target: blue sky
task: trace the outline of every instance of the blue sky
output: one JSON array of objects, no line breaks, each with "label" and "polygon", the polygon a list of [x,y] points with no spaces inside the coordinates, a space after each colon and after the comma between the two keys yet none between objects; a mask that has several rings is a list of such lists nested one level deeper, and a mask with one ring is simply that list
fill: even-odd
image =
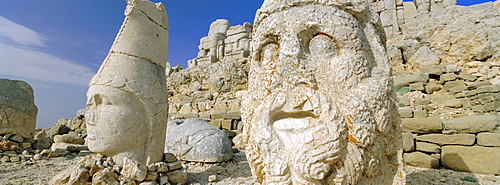
[{"label": "blue sky", "polygon": [[[125,0],[88,0],[82,1],[64,0],[34,1],[0,0],[0,78],[24,80],[33,86],[35,93],[35,103],[39,109],[37,128],[46,128],[51,126],[60,118],[73,117],[77,110],[85,107],[87,84],[91,77],[95,74],[105,57],[124,19]],[[167,10],[170,28],[169,32],[170,36],[168,59],[172,66],[179,64],[185,68],[188,60],[197,56],[199,39],[207,34],[210,23],[217,19],[222,18],[228,19],[233,26],[247,22],[253,23],[255,11],[259,8],[264,0],[154,0],[154,2],[163,2]],[[493,0],[458,0],[458,4],[467,5]]]}]

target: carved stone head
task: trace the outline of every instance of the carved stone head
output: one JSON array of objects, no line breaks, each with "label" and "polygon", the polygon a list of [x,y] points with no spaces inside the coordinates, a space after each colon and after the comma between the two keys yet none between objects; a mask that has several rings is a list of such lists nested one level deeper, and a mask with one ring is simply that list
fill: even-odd
[{"label": "carved stone head", "polygon": [[162,160],[167,118],[166,116],[168,108],[165,75],[166,57],[168,38],[168,25],[164,7],[160,2],[156,4],[148,1],[136,0],[129,0],[126,12],[126,18],[111,50],[96,75],[91,80],[87,94],[87,107],[86,116],[89,150],[113,158],[117,164],[121,164],[125,157],[143,164],[158,162]]},{"label": "carved stone head", "polygon": [[362,0],[347,1],[337,0],[266,0],[256,15],[251,44],[253,55],[248,86],[249,94],[244,99],[243,106],[247,155],[253,174],[263,184],[391,184],[396,175],[398,159],[397,152],[400,140],[400,125],[392,87],[391,68],[385,49],[385,38],[376,13],[372,13],[368,3]]}]

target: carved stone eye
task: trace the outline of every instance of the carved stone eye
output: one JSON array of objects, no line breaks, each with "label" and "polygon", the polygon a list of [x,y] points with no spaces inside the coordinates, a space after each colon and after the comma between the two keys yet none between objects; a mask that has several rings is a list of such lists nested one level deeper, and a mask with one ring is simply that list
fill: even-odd
[{"label": "carved stone eye", "polygon": [[319,34],[310,40],[309,46],[309,50],[311,54],[311,55],[319,57],[331,57],[336,55],[338,51],[338,47],[337,45],[332,38],[322,34]]}]

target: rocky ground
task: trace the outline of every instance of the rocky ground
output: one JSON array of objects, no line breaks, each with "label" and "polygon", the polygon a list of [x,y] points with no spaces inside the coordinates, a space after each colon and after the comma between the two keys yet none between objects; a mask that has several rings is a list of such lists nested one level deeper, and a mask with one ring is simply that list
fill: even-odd
[{"label": "rocky ground", "polygon": [[[235,185],[254,184],[248,163],[243,152],[239,152],[234,155],[233,160],[227,162],[208,164],[190,162],[183,164],[188,173],[188,184],[194,185],[217,184],[225,184]],[[37,184],[47,184],[50,179],[60,171],[77,162],[84,155],[68,155],[64,157],[59,157],[33,162],[9,163],[0,163],[0,184],[6,185]],[[443,169],[430,169],[408,166],[405,167],[407,184],[414,185],[441,185],[460,184],[471,185],[478,184],[491,185],[500,184],[500,176],[478,174],[463,172],[459,172]],[[218,179],[214,182],[209,182],[209,177],[215,175]]]}]

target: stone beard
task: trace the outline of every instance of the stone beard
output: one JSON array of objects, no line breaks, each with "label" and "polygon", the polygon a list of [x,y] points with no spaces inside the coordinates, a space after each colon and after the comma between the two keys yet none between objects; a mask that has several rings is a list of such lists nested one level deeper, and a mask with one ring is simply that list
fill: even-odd
[{"label": "stone beard", "polygon": [[[251,43],[253,51],[248,89],[249,95],[244,98],[243,106],[247,157],[254,175],[261,184],[396,184],[399,178],[404,176],[398,167],[398,153],[401,130],[392,86],[391,67],[386,54],[384,42],[378,31],[377,22],[367,20],[355,16],[347,10],[335,6],[303,3],[266,14],[258,11]],[[266,6],[266,1],[260,11]]]}]

